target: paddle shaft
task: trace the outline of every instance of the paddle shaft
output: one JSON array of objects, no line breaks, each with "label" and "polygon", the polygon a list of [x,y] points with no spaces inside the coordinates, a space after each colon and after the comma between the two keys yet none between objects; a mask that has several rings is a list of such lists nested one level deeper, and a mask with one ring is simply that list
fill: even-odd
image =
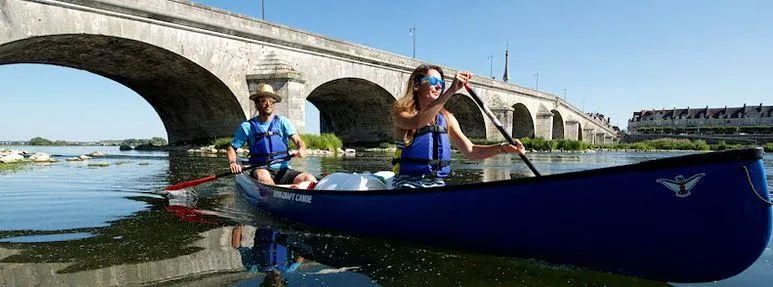
[{"label": "paddle shaft", "polygon": [[[230,172],[226,172],[197,179],[180,183],[167,187],[163,190],[177,190],[194,186],[207,182],[212,181],[225,176],[233,175],[233,173],[229,171]],[[296,153],[284,158],[277,159],[273,161],[267,165],[261,165],[249,166],[241,170],[246,171],[254,169],[260,167],[264,167],[269,166],[276,163],[287,161],[298,154]]]},{"label": "paddle shaft", "polygon": [[[230,172],[226,172],[197,179],[176,184],[165,188],[165,190],[177,190],[194,186],[201,184],[206,182],[213,181],[224,176],[233,175],[233,173],[229,171]],[[242,169],[242,171],[245,171],[257,168],[259,166],[252,166]]]},{"label": "paddle shaft", "polygon": [[[477,95],[472,89],[468,83],[465,86],[468,92],[477,105],[479,106],[494,124],[500,132],[510,144],[514,145],[516,144],[513,138],[506,132],[501,123],[492,112]],[[542,176],[533,165],[529,159],[523,154],[519,153],[520,157],[533,173],[536,176]]]}]

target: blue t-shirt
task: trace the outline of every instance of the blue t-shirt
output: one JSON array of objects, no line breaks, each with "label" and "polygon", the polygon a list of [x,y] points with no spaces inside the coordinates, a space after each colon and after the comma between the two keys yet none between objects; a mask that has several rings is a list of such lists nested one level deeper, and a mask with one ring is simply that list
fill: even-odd
[{"label": "blue t-shirt", "polygon": [[[248,146],[252,145],[256,140],[256,131],[252,130],[249,121],[246,121],[241,123],[239,127],[235,131],[231,144],[235,150],[243,146],[246,142]],[[279,116],[279,125],[278,130],[284,144],[289,146],[289,137],[297,132],[294,126],[287,117]],[[266,122],[261,122],[258,117],[254,118],[263,130],[267,131],[274,116],[273,116]],[[269,167],[271,168],[280,169],[281,168],[290,168],[289,161],[286,161],[274,164]]]}]

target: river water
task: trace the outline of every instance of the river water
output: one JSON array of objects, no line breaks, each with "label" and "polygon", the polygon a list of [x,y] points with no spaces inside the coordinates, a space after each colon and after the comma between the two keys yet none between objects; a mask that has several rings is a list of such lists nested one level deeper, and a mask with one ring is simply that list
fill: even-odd
[{"label": "river water", "polygon": [[[660,286],[668,284],[531,260],[437,250],[405,243],[355,237],[309,229],[259,214],[238,195],[231,176],[190,189],[199,196],[194,199],[169,201],[155,193],[168,185],[222,172],[227,164],[224,156],[202,156],[183,153],[120,151],[115,147],[7,147],[52,153],[60,161],[50,164],[30,164],[13,171],[0,171],[0,286],[101,286],[126,285],[217,286],[265,286],[273,280],[244,259],[258,249],[254,239],[278,234],[277,245],[268,246],[274,250],[286,250],[286,266],[300,265],[294,272],[282,271],[278,282],[296,286],[638,286]],[[544,175],[627,164],[685,153],[600,152],[596,153],[561,153],[529,154],[529,158]],[[502,155],[490,159],[479,161],[454,158],[455,176],[449,183],[491,181],[527,176],[529,171],[519,158]],[[340,172],[370,172],[389,169],[389,154],[365,153],[354,157],[314,157],[292,160],[296,168],[318,174]],[[773,251],[770,244],[759,259],[743,273],[722,281],[698,284],[677,284],[681,286],[771,286],[773,282]],[[93,152],[102,150],[107,156],[84,162],[67,162],[64,158]],[[773,157],[766,155],[763,161],[767,170],[769,183],[773,183]],[[108,166],[94,166],[97,162]]]}]

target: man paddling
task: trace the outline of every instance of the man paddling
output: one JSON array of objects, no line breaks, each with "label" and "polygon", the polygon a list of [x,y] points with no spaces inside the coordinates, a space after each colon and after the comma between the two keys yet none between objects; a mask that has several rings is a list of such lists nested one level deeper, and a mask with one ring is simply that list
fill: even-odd
[{"label": "man paddling", "polygon": [[243,170],[241,164],[237,162],[236,150],[247,143],[249,150],[249,165],[259,167],[251,171],[250,175],[265,184],[296,184],[306,181],[316,182],[316,178],[312,174],[293,170],[289,164],[290,155],[288,146],[289,140],[292,140],[298,149],[296,156],[303,158],[307,155],[305,144],[297,132],[293,124],[285,117],[272,114],[276,103],[281,102],[282,98],[275,93],[272,86],[262,83],[257,85],[257,92],[250,94],[250,99],[254,102],[259,113],[256,117],[242,123],[235,131],[231,144],[227,149],[227,154],[229,162],[229,167],[232,173],[239,173]]}]

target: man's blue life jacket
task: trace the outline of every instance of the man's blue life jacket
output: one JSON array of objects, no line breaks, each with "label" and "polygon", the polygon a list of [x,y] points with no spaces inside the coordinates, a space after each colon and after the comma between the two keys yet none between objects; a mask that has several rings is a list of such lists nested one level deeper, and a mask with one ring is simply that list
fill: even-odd
[{"label": "man's blue life jacket", "polygon": [[280,233],[277,232],[271,229],[263,228],[256,229],[255,240],[255,252],[254,254],[256,263],[258,267],[258,271],[263,272],[277,271],[284,272],[292,265],[287,263],[292,261],[292,251],[286,246],[278,242]]},{"label": "man's blue life jacket", "polygon": [[256,117],[250,120],[251,127],[255,132],[255,139],[249,147],[249,164],[255,166],[267,166],[277,159],[289,158],[288,147],[283,140],[280,131],[280,125],[279,116],[274,116],[269,126],[268,131],[264,131],[260,126]]}]

